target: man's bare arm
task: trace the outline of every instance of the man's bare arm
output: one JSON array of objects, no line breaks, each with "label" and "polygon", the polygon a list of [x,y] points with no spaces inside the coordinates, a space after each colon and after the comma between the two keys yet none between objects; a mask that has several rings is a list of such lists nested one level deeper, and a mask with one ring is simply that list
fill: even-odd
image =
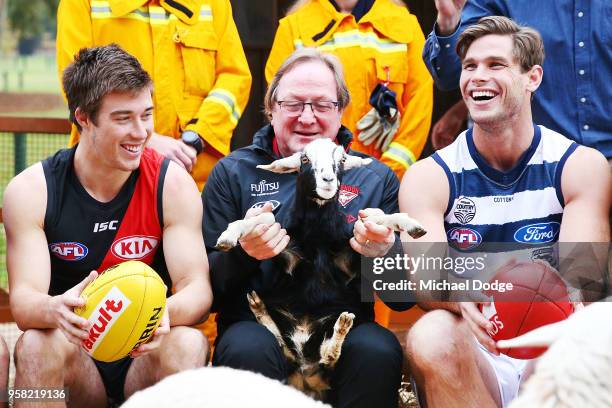
[{"label": "man's bare arm", "polygon": [[[432,158],[427,158],[416,163],[409,168],[402,180],[399,193],[399,203],[400,211],[408,214],[413,218],[419,221],[427,232],[423,237],[419,238],[417,242],[430,242],[434,244],[438,243],[439,250],[443,250],[443,246],[439,244],[447,241],[444,225],[444,215],[448,203],[450,192],[448,180],[444,171]],[[435,309],[440,308],[459,313],[458,305],[450,302],[419,302],[420,306],[425,309]],[[401,237],[403,242],[413,242],[416,241],[406,234]],[[436,254],[429,253],[429,256],[445,256],[444,251]],[[431,249],[438,250],[437,246]]]},{"label": "man's bare arm", "polygon": [[559,239],[560,271],[569,282],[582,290],[583,300],[594,301],[605,295],[603,281],[606,277],[608,246],[610,239],[609,215],[612,193],[612,178],[607,160],[596,150],[581,146],[567,159],[561,178],[561,186],[565,203]]},{"label": "man's bare arm", "polygon": [[168,300],[168,308],[171,326],[182,325],[192,325],[204,320],[209,312],[212,302],[212,298],[207,257],[201,230],[202,222],[202,205],[200,195],[192,178],[175,164],[170,162],[164,183],[163,200],[163,213],[164,217],[163,236],[163,244],[165,260],[174,286],[174,294]]},{"label": "man's bare arm", "polygon": [[73,313],[72,307],[81,306],[84,302],[79,296],[82,288],[94,278],[89,276],[80,284],[63,294],[53,297],[48,295],[51,275],[49,254],[44,229],[44,221],[47,199],[47,192],[42,165],[39,163],[27,169],[12,180],[5,190],[3,208],[3,215],[7,236],[7,262],[9,277],[11,309],[16,322],[21,330],[33,328],[60,328],[69,340],[76,343],[86,334],[85,327],[87,321]]}]

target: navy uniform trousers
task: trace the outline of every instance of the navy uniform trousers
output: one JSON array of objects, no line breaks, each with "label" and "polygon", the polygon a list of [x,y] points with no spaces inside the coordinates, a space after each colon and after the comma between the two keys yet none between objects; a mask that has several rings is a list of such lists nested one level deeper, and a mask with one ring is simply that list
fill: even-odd
[{"label": "navy uniform trousers", "polygon": [[[352,328],[344,341],[340,358],[333,372],[332,388],[329,394],[329,401],[334,407],[345,408],[367,407],[396,408],[398,403],[398,389],[400,385],[403,359],[401,346],[394,334],[376,323],[368,322]],[[226,328],[217,342],[213,359],[213,366],[224,366],[256,372],[285,383],[287,378],[286,360],[274,336],[263,326],[253,321],[242,321],[233,324]]]}]

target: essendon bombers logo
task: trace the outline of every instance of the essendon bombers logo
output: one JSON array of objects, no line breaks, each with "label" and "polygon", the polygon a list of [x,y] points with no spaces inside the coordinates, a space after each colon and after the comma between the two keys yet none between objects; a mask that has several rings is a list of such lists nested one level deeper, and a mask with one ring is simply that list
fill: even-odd
[{"label": "essendon bombers logo", "polygon": [[135,260],[142,259],[156,248],[159,242],[157,238],[149,236],[129,236],[117,240],[113,243],[111,248],[112,252],[116,257],[127,260]]},{"label": "essendon bombers logo", "polygon": [[93,313],[89,317],[89,337],[82,341],[82,347],[90,353],[94,352],[111,328],[119,318],[127,309],[131,302],[115,285],[111,290],[104,296],[95,308]]},{"label": "essendon bombers logo", "polygon": [[341,184],[338,198],[338,202],[344,207],[357,197],[359,195],[360,189],[357,187],[344,184]]}]

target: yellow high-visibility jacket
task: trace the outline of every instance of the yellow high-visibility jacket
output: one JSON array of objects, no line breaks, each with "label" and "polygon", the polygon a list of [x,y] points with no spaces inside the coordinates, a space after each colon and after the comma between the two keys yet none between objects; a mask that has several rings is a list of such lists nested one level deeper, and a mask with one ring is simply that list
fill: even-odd
[{"label": "yellow high-visibility jacket", "polygon": [[[233,19],[230,0],[61,0],[58,10],[57,61],[60,75],[81,48],[116,43],[139,60],[154,82],[155,132],[179,139],[183,130],[193,130],[203,137],[207,147],[198,157],[192,175],[201,190],[211,169],[222,156],[229,153],[232,133],[247,103],[250,91],[251,77],[240,39]],[[79,136],[74,125],[70,144],[77,143]]]},{"label": "yellow high-visibility jacket", "polygon": [[[265,71],[268,83],[286,58],[296,49],[302,47],[314,47],[337,56],[343,64],[345,77],[352,101],[343,113],[342,124],[351,130],[355,137],[351,147],[380,159],[395,171],[400,179],[407,168],[418,159],[427,140],[433,106],[433,82],[422,59],[422,51],[425,39],[416,17],[408,12],[407,8],[398,5],[389,0],[376,0],[370,11],[357,23],[353,15],[338,12],[329,0],[311,0],[291,14],[280,20],[279,25]],[[388,81],[390,87],[397,95],[397,101],[401,116],[400,128],[386,151],[377,151],[373,145],[365,146],[357,140],[356,124],[372,107],[368,101],[372,91],[378,83]]]}]

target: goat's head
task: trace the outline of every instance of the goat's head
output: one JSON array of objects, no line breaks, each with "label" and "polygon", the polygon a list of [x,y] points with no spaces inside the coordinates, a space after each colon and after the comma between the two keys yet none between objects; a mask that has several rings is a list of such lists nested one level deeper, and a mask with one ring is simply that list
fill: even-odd
[{"label": "goat's head", "polygon": [[260,165],[256,167],[278,173],[284,173],[299,172],[299,183],[305,183],[308,191],[312,191],[312,198],[320,202],[329,201],[337,195],[343,174],[347,170],[369,164],[372,159],[349,155],[344,150],[342,146],[337,145],[329,139],[316,139],[304,147],[304,151],[295,153],[288,157],[277,160],[268,165]]}]

